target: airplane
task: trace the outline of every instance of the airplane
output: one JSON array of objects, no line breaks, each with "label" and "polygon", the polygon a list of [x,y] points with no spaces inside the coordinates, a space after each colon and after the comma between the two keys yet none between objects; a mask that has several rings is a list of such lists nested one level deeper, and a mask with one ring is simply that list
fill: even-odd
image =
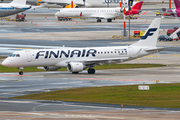
[{"label": "airplane", "polygon": [[176,9],[170,9],[162,8],[162,12],[161,10],[162,13],[166,13],[170,15],[172,17],[180,17],[180,0],[174,0],[174,2]]},{"label": "airplane", "polygon": [[0,17],[3,17],[19,13],[20,12],[22,12],[31,8],[31,6],[30,5],[26,5],[26,0],[14,0],[10,3],[0,3]]},{"label": "airplane", "polygon": [[[84,7],[84,0],[31,0],[27,0],[27,3],[34,5],[50,8],[71,8],[71,1],[73,1],[74,4],[73,7],[74,8]],[[128,5],[128,0],[124,0],[126,1],[123,0],[85,0],[85,7],[91,8],[94,7],[98,8],[103,7],[118,7],[120,6],[120,2],[122,1],[124,1],[125,6],[127,7]],[[140,0],[135,0],[138,1]]]},{"label": "airplane", "polygon": [[143,37],[138,41],[128,46],[116,46],[108,47],[110,46],[104,47],[95,47],[79,48],[75,48],[71,47],[67,48],[66,47],[57,49],[33,49],[17,51],[12,54],[8,57],[2,62],[2,65],[8,67],[16,67],[20,70],[19,75],[23,75],[23,68],[26,67],[42,67],[47,71],[56,71],[61,68],[66,67],[69,72],[76,73],[76,74],[88,68],[90,68],[86,71],[90,74],[95,74],[95,70],[93,67],[97,65],[107,64],[120,63],[132,60],[141,57],[161,51],[167,48],[161,48],[156,46],[159,32],[159,29],[161,18],[155,18],[146,31]]},{"label": "airplane", "polygon": [[[107,22],[111,22],[113,18],[120,17],[120,15],[124,15],[124,11],[123,8],[117,7],[119,8],[64,8],[59,10],[61,11],[57,12],[56,12],[55,16],[56,18],[61,17],[87,17],[96,18],[97,20],[97,22],[101,22],[101,19],[107,19]],[[130,14],[131,15],[139,14],[141,12],[141,8],[143,3],[143,1],[139,1],[141,2],[138,2],[134,5],[133,5],[131,9]],[[129,11],[127,7],[125,14],[125,15],[129,15]]]}]

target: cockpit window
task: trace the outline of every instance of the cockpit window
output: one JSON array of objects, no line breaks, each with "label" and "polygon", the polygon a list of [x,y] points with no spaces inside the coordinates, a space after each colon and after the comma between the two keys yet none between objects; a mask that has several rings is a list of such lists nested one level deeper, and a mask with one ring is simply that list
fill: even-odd
[{"label": "cockpit window", "polygon": [[18,54],[16,54],[16,57],[20,57],[20,55]]},{"label": "cockpit window", "polygon": [[20,54],[10,54],[9,57],[20,57]]}]

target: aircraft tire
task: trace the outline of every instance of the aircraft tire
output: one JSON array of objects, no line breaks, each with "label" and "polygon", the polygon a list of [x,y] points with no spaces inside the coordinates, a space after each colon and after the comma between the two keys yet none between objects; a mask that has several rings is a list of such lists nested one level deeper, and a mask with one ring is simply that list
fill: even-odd
[{"label": "aircraft tire", "polygon": [[112,22],[112,19],[107,19],[107,22]]},{"label": "aircraft tire", "polygon": [[95,74],[95,69],[88,69],[88,74]]},{"label": "aircraft tire", "polygon": [[101,19],[97,19],[97,22],[101,22]]},{"label": "aircraft tire", "polygon": [[20,70],[19,75],[23,75],[23,71],[21,71]]}]

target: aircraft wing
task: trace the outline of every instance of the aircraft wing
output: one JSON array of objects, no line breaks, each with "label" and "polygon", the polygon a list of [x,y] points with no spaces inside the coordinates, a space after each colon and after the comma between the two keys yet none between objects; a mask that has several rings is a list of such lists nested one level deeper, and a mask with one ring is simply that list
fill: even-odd
[{"label": "aircraft wing", "polygon": [[30,8],[31,6],[26,6],[28,5],[24,6],[12,5],[10,6],[13,7],[17,9],[21,9],[25,7],[27,8],[28,7]]},{"label": "aircraft wing", "polygon": [[[97,15],[91,15],[88,17],[97,18],[103,18],[104,19],[115,18],[117,16],[109,15],[101,15],[95,14]],[[82,14],[83,14],[83,13],[82,12]]]},{"label": "aircraft wing", "polygon": [[85,6],[84,5],[84,2],[78,2],[80,3],[77,2],[73,3],[81,7]]},{"label": "aircraft wing", "polygon": [[[66,2],[50,2],[52,1],[47,2],[43,1],[39,1],[38,3],[45,3],[50,4],[54,4],[62,6],[70,5],[72,3]],[[84,6],[84,3],[73,3],[79,6]]]},{"label": "aircraft wing", "polygon": [[123,60],[127,60],[129,58],[127,57],[123,57],[119,58],[114,58],[100,59],[89,59],[81,61],[81,60],[67,61],[67,63],[74,62],[78,62],[83,63],[87,65],[94,64],[111,64],[113,62],[123,62]]}]

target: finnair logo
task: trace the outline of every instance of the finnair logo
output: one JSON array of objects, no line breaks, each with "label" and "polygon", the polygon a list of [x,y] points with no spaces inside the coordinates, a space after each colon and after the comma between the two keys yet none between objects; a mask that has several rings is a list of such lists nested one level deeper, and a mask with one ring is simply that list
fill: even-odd
[{"label": "finnair logo", "polygon": [[141,39],[145,39],[149,36],[153,36],[151,35],[155,34],[150,32],[154,32],[158,29],[156,28],[150,28],[146,33],[144,36],[143,35]]},{"label": "finnair logo", "polygon": [[44,59],[53,58],[60,58],[64,57],[67,58],[71,57],[69,58],[76,57],[89,57],[91,55],[93,57],[95,57],[97,52],[95,49],[91,49],[85,50],[87,49],[80,50],[76,49],[74,50],[64,50],[48,51],[41,51],[37,52],[35,59],[44,58]]}]

